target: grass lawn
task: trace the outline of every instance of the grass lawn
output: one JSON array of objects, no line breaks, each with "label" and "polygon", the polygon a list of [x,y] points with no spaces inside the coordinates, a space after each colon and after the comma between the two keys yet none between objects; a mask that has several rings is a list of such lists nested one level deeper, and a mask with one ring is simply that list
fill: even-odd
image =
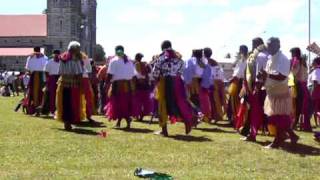
[{"label": "grass lawn", "polygon": [[[140,167],[151,169],[170,174],[176,179],[282,179],[320,179],[320,144],[313,140],[313,133],[298,132],[301,139],[298,145],[294,148],[289,145],[279,150],[267,150],[262,147],[273,138],[260,135],[257,137],[258,143],[241,142],[239,135],[231,128],[224,125],[210,125],[202,124],[188,136],[184,136],[184,125],[180,124],[169,126],[170,138],[164,138],[153,134],[154,131],[159,129],[157,124],[139,123],[135,121],[132,125],[133,129],[130,133],[123,130],[111,129],[116,123],[106,121],[105,117],[95,117],[95,119],[105,123],[106,127],[95,128],[89,127],[80,127],[74,132],[64,132],[62,123],[47,119],[27,116],[21,113],[14,113],[13,110],[19,98],[6,98],[0,97],[0,179],[122,179],[136,179],[133,175],[135,168]],[[96,136],[102,129],[108,132],[109,136],[104,139]]]}]

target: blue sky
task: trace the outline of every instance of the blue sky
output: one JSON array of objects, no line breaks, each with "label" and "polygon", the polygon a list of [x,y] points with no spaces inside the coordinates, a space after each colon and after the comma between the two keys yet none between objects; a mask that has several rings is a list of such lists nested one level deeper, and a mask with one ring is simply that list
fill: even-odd
[{"label": "blue sky", "polygon": [[[117,1],[111,0],[98,0],[97,42],[104,46],[108,55],[113,53],[114,46],[120,44],[124,45],[129,56],[133,57],[135,53],[140,52],[144,53],[147,60],[160,51],[160,44],[164,39],[168,39],[172,40],[174,48],[183,54],[185,58],[189,58],[192,48],[202,48],[208,46],[212,48],[217,59],[221,59],[227,52],[235,53],[238,49],[238,45],[245,44],[251,47],[251,40],[253,37],[260,36],[266,39],[271,36],[277,36],[281,39],[283,51],[287,54],[289,49],[294,46],[299,46],[304,50],[308,42],[308,7],[307,0],[196,0],[121,0]],[[0,14],[34,14],[41,13],[46,7],[46,0],[35,0],[29,1],[11,0],[3,2],[0,8]],[[316,9],[320,9],[320,2],[317,0],[312,0],[312,19],[313,23],[312,36],[312,41],[320,41],[320,32],[319,30],[320,14],[316,13]]]}]

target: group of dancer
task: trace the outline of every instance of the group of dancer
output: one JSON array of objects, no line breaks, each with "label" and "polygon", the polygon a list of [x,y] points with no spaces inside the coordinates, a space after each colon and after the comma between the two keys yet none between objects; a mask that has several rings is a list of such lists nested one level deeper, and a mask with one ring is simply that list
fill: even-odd
[{"label": "group of dancer", "polygon": [[255,141],[259,129],[268,130],[273,133],[275,137],[269,148],[277,148],[289,137],[294,145],[300,139],[294,132],[295,128],[299,126],[301,130],[312,131],[310,120],[313,114],[317,122],[320,110],[320,58],[314,58],[310,72],[308,66],[299,48],[291,49],[292,59],[290,60],[280,51],[280,39],[272,37],[266,43],[260,38],[253,39],[251,53],[246,45],[241,45],[230,84],[226,91],[224,72],[218,61],[212,59],[213,51],[209,48],[197,49],[193,50],[191,58],[186,61],[182,61],[182,55],[173,49],[171,42],[166,40],[161,45],[162,52],[154,57],[149,63],[142,61],[144,57],[142,53],[138,53],[133,61],[126,55],[124,47],[120,45],[115,47],[115,55],[107,58],[104,66],[95,67],[93,63],[81,49],[80,43],[74,41],[70,43],[66,52],[54,51],[51,60],[41,53],[39,47],[34,48],[34,52],[27,60],[26,68],[30,75],[27,95],[24,101],[28,114],[50,114],[63,123],[66,130],[71,131],[73,124],[77,124],[86,119],[93,123],[97,123],[90,117],[97,112],[97,104],[100,104],[101,110],[109,120],[117,121],[116,127],[120,129],[122,119],[126,120],[127,128],[131,128],[132,118],[142,122],[145,116],[153,116],[158,118],[161,130],[157,133],[168,137],[168,123],[183,122],[185,126],[185,133],[188,134],[201,122],[213,124],[223,120],[226,116],[232,125],[244,136],[243,140],[250,141]]}]

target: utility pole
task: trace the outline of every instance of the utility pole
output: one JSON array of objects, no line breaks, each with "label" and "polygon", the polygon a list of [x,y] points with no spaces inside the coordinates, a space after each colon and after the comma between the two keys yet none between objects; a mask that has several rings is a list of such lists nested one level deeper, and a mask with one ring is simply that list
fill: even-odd
[{"label": "utility pole", "polygon": [[[308,30],[308,45],[312,44],[311,43],[311,0],[308,0],[308,11],[309,15],[308,13],[309,18],[308,27],[309,25]],[[310,66],[311,62],[311,53],[309,50],[308,61],[309,61],[308,63]]]}]

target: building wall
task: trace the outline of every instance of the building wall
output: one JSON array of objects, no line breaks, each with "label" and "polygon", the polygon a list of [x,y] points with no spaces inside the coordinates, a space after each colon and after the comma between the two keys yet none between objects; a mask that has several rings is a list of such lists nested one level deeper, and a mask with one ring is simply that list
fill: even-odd
[{"label": "building wall", "polygon": [[[0,47],[32,47],[39,46],[45,48],[45,54],[50,55],[54,49],[59,49],[63,51],[67,50],[67,47],[70,41],[79,41],[82,45],[82,50],[86,52],[91,57],[93,57],[95,45],[96,45],[96,12],[97,4],[96,0],[47,0],[47,8],[45,12],[47,15],[47,20],[48,28],[47,26],[48,36],[46,37],[0,37]],[[0,57],[0,68],[3,68],[3,64],[6,63],[6,68],[10,68],[23,69],[26,57]],[[80,27],[84,26],[84,28]]]},{"label": "building wall", "polygon": [[81,0],[82,8],[82,14],[83,20],[82,18],[81,38],[81,43],[85,52],[87,52],[90,57],[94,57],[93,56],[95,52],[94,51],[96,44],[96,12],[97,4],[96,0]]},{"label": "building wall", "polygon": [[81,2],[78,0],[47,0],[47,8],[46,15],[47,13],[48,31],[48,40],[52,46],[53,49],[59,49],[63,51],[67,49],[69,42],[74,40],[76,41],[80,41],[80,37],[81,15]]}]

